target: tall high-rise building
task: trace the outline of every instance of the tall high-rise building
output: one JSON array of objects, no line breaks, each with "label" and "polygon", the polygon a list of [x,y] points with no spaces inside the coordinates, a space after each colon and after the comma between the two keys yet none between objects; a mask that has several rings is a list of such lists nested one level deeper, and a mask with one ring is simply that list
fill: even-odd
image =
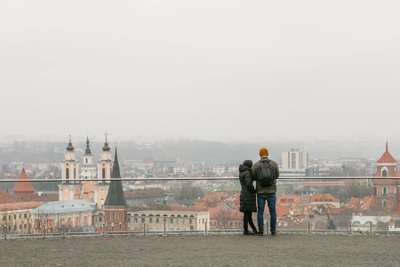
[{"label": "tall high-rise building", "polygon": [[280,170],[280,176],[285,177],[302,177],[306,176],[306,169],[308,169],[309,165],[309,159],[308,152],[304,151],[300,149],[292,149],[289,151],[283,152],[281,158],[281,162],[282,164]]},{"label": "tall high-rise building", "polygon": [[289,151],[283,152],[281,157],[282,161],[282,169],[307,169],[309,166],[309,153],[300,149],[292,149]]}]

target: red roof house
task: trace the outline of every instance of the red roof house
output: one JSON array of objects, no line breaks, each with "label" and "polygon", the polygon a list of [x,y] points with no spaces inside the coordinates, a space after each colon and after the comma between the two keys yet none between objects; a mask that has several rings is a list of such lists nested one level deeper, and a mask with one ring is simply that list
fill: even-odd
[{"label": "red roof house", "polygon": [[13,196],[16,202],[17,201],[30,201],[36,198],[35,191],[36,191],[31,182],[29,182],[25,181],[29,179],[24,168],[23,168],[17,180],[13,189]]}]

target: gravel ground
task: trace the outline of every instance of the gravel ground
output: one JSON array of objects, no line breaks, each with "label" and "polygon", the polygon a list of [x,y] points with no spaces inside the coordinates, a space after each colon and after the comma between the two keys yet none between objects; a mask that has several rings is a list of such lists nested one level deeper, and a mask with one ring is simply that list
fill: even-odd
[{"label": "gravel ground", "polygon": [[308,234],[281,234],[275,237],[266,236],[221,235],[173,236],[135,236],[113,237],[78,237],[38,239],[30,240],[16,240],[0,241],[0,266],[191,266],[335,266],[400,266],[400,235],[391,236],[385,235],[364,236]]}]

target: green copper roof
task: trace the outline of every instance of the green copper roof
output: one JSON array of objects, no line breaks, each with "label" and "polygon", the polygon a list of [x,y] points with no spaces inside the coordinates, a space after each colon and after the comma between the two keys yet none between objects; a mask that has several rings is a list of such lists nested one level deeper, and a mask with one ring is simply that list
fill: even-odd
[{"label": "green copper roof", "polygon": [[117,149],[115,149],[115,155],[112,172],[111,175],[111,179],[108,192],[107,197],[104,204],[106,206],[126,206],[126,201],[124,197],[123,187],[122,186],[122,182],[119,180],[111,180],[114,178],[121,178],[119,166],[117,153]]}]

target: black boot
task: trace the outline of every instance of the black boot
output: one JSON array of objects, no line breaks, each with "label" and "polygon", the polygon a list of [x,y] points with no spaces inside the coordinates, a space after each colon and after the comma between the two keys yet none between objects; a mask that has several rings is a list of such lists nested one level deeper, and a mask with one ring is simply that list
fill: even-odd
[{"label": "black boot", "polygon": [[254,235],[254,233],[253,232],[249,232],[248,229],[246,232],[246,229],[243,233],[243,235]]}]

